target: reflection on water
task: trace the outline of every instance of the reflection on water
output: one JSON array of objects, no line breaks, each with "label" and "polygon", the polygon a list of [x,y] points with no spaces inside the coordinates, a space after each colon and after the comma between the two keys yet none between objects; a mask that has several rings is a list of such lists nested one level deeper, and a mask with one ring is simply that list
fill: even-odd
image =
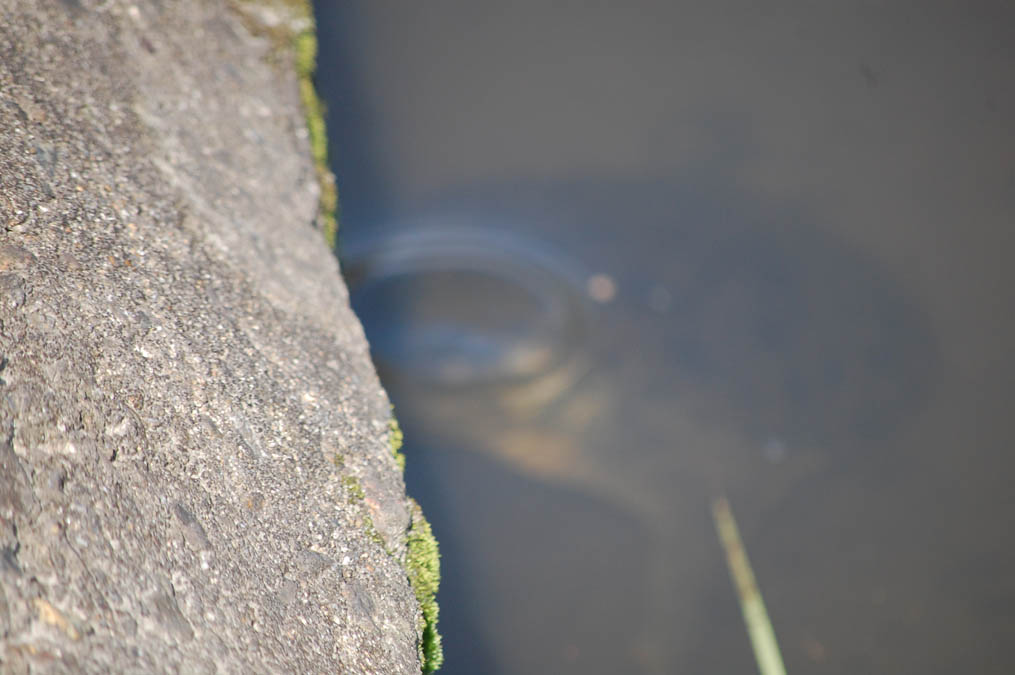
[{"label": "reflection on water", "polygon": [[722,492],[736,509],[790,672],[1008,672],[1015,659],[1002,636],[1015,622],[1014,549],[996,537],[996,526],[1015,516],[1007,480],[1015,428],[1007,409],[1015,384],[1009,360],[1013,279],[1005,243],[1015,205],[1011,166],[1015,91],[993,71],[1012,67],[1010,20],[928,4],[916,15],[903,8],[782,6],[763,12],[722,5],[645,2],[594,5],[438,1],[414,5],[379,1],[321,6],[322,86],[328,99],[343,210],[343,265],[377,364],[406,430],[409,490],[423,503],[445,548],[441,608],[449,673],[750,672],[754,665],[707,507]]}]

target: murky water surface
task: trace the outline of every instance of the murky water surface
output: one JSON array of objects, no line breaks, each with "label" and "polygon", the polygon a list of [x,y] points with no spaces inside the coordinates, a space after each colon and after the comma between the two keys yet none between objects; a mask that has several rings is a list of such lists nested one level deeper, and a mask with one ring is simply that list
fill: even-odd
[{"label": "murky water surface", "polygon": [[753,658],[708,509],[724,493],[733,505],[790,672],[1010,672],[1015,663],[1014,548],[1002,534],[1015,513],[1009,485],[1013,422],[1011,221],[1015,214],[1015,85],[1015,21],[985,7],[770,6],[636,2],[610,4],[437,2],[411,4],[377,1],[320,7],[321,72],[343,205],[342,255],[354,302],[408,438],[408,487],[430,514],[444,553],[441,613],[449,673],[752,672]]}]

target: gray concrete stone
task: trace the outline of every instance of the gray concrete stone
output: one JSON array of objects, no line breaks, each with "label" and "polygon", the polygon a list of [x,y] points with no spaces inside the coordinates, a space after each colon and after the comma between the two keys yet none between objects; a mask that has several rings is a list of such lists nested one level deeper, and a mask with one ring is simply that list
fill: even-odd
[{"label": "gray concrete stone", "polygon": [[7,673],[193,672],[198,673],[313,672],[416,673],[419,610],[402,566],[409,515],[403,484],[388,443],[389,402],[379,385],[336,264],[314,225],[318,194],[294,74],[266,38],[252,36],[232,5],[213,0],[0,0],[0,671]]}]

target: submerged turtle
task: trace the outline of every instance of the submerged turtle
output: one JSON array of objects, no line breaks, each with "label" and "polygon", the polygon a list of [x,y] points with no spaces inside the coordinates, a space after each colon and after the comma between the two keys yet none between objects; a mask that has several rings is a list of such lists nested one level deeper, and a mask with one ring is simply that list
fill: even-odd
[{"label": "submerged turtle", "polygon": [[[637,516],[652,534],[655,549],[650,595],[658,602],[645,621],[644,644],[636,649],[650,671],[671,672],[680,643],[673,628],[693,623],[695,582],[709,562],[701,544],[712,535],[702,506],[717,490],[748,486],[758,465],[794,453],[804,456],[765,489],[775,494],[820,466],[853,459],[890,446],[891,436],[926,402],[934,380],[936,353],[928,319],[868,256],[783,211],[740,202],[707,186],[681,187],[668,182],[591,181],[474,186],[411,211],[368,238],[343,242],[353,303],[365,326],[377,364],[406,421],[431,437],[488,453],[533,477],[579,487]],[[605,293],[587,287],[589,279],[612,283]]]}]

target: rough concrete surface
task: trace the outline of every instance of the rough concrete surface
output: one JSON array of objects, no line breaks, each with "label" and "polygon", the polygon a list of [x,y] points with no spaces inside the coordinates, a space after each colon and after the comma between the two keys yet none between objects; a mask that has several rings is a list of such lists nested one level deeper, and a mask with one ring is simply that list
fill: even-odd
[{"label": "rough concrete surface", "polygon": [[419,609],[402,567],[410,512],[388,440],[389,404],[378,383],[334,259],[314,226],[318,194],[295,79],[267,39],[252,36],[232,5],[213,0],[0,0],[0,671],[5,673],[206,672],[418,673]]}]

